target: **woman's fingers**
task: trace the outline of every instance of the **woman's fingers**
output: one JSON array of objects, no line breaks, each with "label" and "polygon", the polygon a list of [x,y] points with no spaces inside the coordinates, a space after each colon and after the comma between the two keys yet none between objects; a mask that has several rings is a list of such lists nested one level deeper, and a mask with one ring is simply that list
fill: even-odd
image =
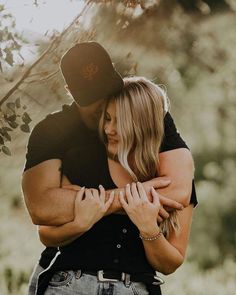
[{"label": "woman's fingers", "polygon": [[82,199],[85,192],[85,187],[82,187],[76,194],[76,200],[78,200],[80,202]]},{"label": "woman's fingers", "polygon": [[158,214],[157,219],[158,224],[161,224],[159,223],[163,222],[163,218],[159,215]]},{"label": "woman's fingers", "polygon": [[100,195],[100,199],[104,205],[105,202],[106,196],[106,193],[104,187],[101,185],[99,185]]},{"label": "woman's fingers", "polygon": [[145,190],[142,184],[143,183],[138,182],[137,185],[138,190],[139,194],[140,197],[142,201],[149,201]]},{"label": "woman's fingers", "polygon": [[123,190],[122,192],[121,190],[119,193],[119,200],[122,206],[126,211],[128,207],[128,204],[125,199],[124,194]]},{"label": "woman's fingers", "polygon": [[91,189],[85,189],[85,198],[93,198],[93,193],[92,195]]},{"label": "woman's fingers", "polygon": [[161,206],[159,195],[158,194],[152,186],[151,191],[151,192],[153,200],[152,202],[154,206],[158,208],[159,211]]},{"label": "woman's fingers", "polygon": [[[130,184],[127,184],[125,188],[126,197],[129,205],[131,203],[133,202],[133,199],[130,188]],[[120,198],[120,195],[119,196]]]},{"label": "woman's fingers", "polygon": [[131,190],[132,196],[134,201],[140,201],[140,197],[139,193],[137,189],[136,183],[132,183],[131,186]]},{"label": "woman's fingers", "polygon": [[151,192],[153,199],[153,204],[156,206],[160,207],[161,206],[160,203],[160,199],[158,195],[158,194],[153,187],[151,188]]}]

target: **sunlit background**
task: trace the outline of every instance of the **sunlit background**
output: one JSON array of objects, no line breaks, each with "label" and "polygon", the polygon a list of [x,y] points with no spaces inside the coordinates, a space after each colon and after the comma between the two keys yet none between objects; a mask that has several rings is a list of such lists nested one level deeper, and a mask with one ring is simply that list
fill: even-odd
[{"label": "sunlit background", "polygon": [[236,288],[236,181],[236,94],[236,2],[232,0],[165,0],[127,1],[29,0],[0,0],[0,193],[0,295],[26,295],[29,276],[43,248],[38,239],[36,226],[32,224],[24,205],[20,186],[22,170],[24,166],[26,147],[30,129],[47,114],[61,108],[63,104],[70,103],[70,98],[65,93],[63,81],[58,68],[61,55],[77,41],[97,40],[107,48],[117,68],[124,76],[132,74],[145,76],[157,83],[166,85],[171,103],[171,112],[181,134],[191,148],[195,161],[195,176],[197,187],[197,193],[200,204],[195,211],[190,242],[185,263],[173,274],[165,278],[166,283],[163,287],[163,295],[234,295]]}]

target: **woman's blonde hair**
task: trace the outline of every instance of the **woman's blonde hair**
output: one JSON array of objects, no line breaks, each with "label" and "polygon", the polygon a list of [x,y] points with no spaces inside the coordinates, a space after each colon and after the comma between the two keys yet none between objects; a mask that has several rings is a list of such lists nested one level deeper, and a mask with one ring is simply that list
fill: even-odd
[{"label": "woman's blonde hair", "polygon": [[[120,163],[129,173],[135,182],[139,181],[143,182],[151,179],[157,176],[159,171],[159,152],[164,134],[164,117],[169,107],[169,101],[165,90],[149,80],[143,77],[128,77],[124,79],[124,89],[118,94],[114,96],[108,101],[100,122],[100,135],[106,144],[106,137],[104,132],[105,116],[106,110],[108,105],[111,101],[115,101],[116,106],[117,132],[119,136],[118,155],[118,159]],[[170,228],[177,229],[178,225],[175,212],[170,218],[161,225],[163,231],[168,235]]]}]

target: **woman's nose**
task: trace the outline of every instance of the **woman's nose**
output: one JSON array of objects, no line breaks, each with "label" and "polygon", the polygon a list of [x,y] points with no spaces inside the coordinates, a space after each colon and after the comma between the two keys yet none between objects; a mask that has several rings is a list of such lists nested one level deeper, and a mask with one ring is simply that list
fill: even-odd
[{"label": "woman's nose", "polygon": [[108,123],[107,125],[106,123],[105,129],[105,133],[108,134],[112,135],[116,134],[116,127],[114,123]]}]

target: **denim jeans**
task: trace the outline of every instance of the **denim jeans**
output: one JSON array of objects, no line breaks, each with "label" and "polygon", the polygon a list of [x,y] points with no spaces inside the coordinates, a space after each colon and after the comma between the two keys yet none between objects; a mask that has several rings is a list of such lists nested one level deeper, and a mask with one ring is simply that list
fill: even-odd
[{"label": "denim jeans", "polygon": [[28,295],[35,295],[36,287],[39,273],[43,271],[45,269],[43,268],[38,264],[37,264],[34,269],[29,281]]},{"label": "denim jeans", "polygon": [[[99,282],[96,276],[91,275],[82,273],[82,276],[80,271],[74,271],[70,270],[68,271],[60,271],[55,273],[52,278],[45,292],[45,295],[69,295],[73,294],[80,295],[148,295],[149,293],[146,288],[145,284],[140,282],[131,282],[126,286],[123,281],[111,282]],[[29,290],[28,295],[34,295],[36,287],[38,274],[44,269],[38,265],[35,269],[30,281]]]}]

